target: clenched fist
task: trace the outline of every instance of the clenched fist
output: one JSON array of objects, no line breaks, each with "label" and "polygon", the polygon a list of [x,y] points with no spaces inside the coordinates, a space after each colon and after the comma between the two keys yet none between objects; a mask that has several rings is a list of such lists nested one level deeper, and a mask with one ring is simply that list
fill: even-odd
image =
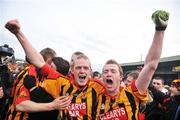
[{"label": "clenched fist", "polygon": [[159,10],[155,11],[152,15],[152,19],[156,26],[156,30],[159,31],[164,31],[166,28],[168,24],[169,17],[169,13],[165,11]]},{"label": "clenched fist", "polygon": [[11,32],[16,35],[20,30],[20,25],[18,21],[18,20],[15,19],[13,20],[8,21],[5,25],[5,29],[6,28]]}]

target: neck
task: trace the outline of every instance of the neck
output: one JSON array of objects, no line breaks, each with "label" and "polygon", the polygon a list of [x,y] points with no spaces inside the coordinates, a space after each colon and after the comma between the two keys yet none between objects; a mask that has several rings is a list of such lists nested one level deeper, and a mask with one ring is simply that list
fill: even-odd
[{"label": "neck", "polygon": [[111,96],[116,96],[120,91],[120,86],[116,86],[118,87],[113,91],[111,91],[107,90],[107,94]]}]

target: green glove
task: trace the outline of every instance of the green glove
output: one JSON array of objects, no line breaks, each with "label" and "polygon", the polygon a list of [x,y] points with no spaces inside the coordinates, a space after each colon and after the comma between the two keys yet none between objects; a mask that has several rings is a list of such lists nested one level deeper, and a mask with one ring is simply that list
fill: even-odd
[{"label": "green glove", "polygon": [[164,31],[166,28],[168,24],[169,17],[169,13],[165,11],[159,10],[155,11],[152,15],[152,19],[156,26],[156,30],[159,31]]}]

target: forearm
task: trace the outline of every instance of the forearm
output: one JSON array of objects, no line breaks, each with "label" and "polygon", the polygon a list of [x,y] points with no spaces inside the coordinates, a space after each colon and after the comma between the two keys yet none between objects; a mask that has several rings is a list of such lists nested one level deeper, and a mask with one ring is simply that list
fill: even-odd
[{"label": "forearm", "polygon": [[160,56],[161,56],[163,41],[164,35],[164,31],[156,31],[154,35],[153,41],[146,57],[145,61],[145,65],[149,65],[153,68],[151,69],[156,69],[159,62]]},{"label": "forearm", "polygon": [[42,56],[40,54],[31,44],[27,39],[25,35],[20,31],[19,32],[15,34],[15,35],[19,41],[22,46],[29,61],[36,66],[36,67],[41,68],[45,63]]},{"label": "forearm", "polygon": [[158,65],[160,58],[162,50],[163,41],[164,33],[163,31],[156,31],[154,35],[153,41],[151,46],[146,57],[144,66],[141,72],[140,73],[137,81],[136,84],[137,87],[140,92],[140,93],[144,93],[147,89],[149,85],[153,75]]},{"label": "forearm", "polygon": [[53,104],[51,103],[36,103],[32,101],[28,100],[24,101],[20,103],[17,105],[16,104],[16,109],[17,111],[26,112],[36,112],[49,111],[54,110]]}]

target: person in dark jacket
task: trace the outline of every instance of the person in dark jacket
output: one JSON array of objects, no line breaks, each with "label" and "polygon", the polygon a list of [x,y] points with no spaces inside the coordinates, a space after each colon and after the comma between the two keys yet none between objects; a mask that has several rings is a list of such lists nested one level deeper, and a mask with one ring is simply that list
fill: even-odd
[{"label": "person in dark jacket", "polygon": [[[151,86],[149,88],[153,96],[153,102],[148,105],[147,106],[145,114],[146,113],[145,119],[148,120],[152,120],[156,119],[161,120],[174,120],[177,112],[177,118],[179,119],[178,113],[177,111],[180,104],[180,79],[177,79],[172,81],[170,89],[170,94],[168,95],[156,89],[155,87]],[[157,110],[155,105],[158,105],[159,109]]]}]

